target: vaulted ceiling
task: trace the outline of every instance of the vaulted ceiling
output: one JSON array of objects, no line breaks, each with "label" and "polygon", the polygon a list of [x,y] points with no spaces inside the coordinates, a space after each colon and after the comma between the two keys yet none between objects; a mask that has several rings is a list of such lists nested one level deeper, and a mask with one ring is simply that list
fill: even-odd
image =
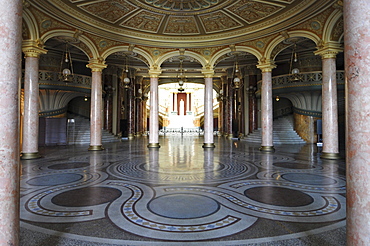
[{"label": "vaulted ceiling", "polygon": [[82,31],[87,30],[101,36],[138,45],[149,45],[157,47],[208,47],[223,44],[230,44],[253,39],[281,31],[305,21],[333,4],[333,1],[323,0],[47,0],[32,0],[33,4],[44,11],[48,12],[54,17],[73,26],[78,26]]}]

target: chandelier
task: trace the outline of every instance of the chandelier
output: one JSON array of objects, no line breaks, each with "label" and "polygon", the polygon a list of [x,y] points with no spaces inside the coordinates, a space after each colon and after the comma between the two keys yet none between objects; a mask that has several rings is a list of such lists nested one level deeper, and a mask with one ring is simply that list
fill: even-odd
[{"label": "chandelier", "polygon": [[68,42],[65,42],[65,50],[62,56],[61,64],[60,69],[61,80],[67,83],[73,81],[73,67],[71,54],[68,46]]},{"label": "chandelier", "polygon": [[123,70],[121,79],[124,85],[123,86],[126,90],[130,88],[130,83],[131,81],[129,77],[129,71],[128,60],[128,56],[126,56],[126,60],[125,69]]},{"label": "chandelier", "polygon": [[238,58],[238,55],[240,55],[236,52],[234,52],[235,56],[235,61],[233,75],[233,85],[232,85],[234,89],[240,89],[242,86],[242,75],[240,69]]},{"label": "chandelier", "polygon": [[293,47],[290,62],[290,70],[289,68],[290,74],[290,80],[293,82],[298,82],[302,81],[301,74],[300,76],[300,71],[298,68],[299,63],[298,62],[298,58],[296,50],[297,45],[297,43],[295,40]]},{"label": "chandelier", "polygon": [[184,57],[180,57],[179,60],[180,58],[180,65],[178,71],[177,77],[177,81],[179,85],[179,87],[178,91],[182,92],[182,91],[186,90],[183,87],[186,80],[185,71],[183,68],[183,63]]}]

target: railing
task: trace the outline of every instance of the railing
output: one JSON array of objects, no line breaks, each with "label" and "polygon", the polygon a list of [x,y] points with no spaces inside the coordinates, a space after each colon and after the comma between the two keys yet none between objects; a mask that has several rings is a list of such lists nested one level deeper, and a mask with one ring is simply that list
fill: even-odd
[{"label": "railing", "polygon": [[[74,86],[78,85],[82,85],[82,87],[89,88],[91,88],[91,76],[89,76],[74,74],[72,78],[72,81],[68,81],[68,83],[65,82],[60,72],[51,71],[47,70],[39,70],[39,83],[42,84],[51,84],[64,85],[73,84]],[[24,69],[22,72],[22,81],[24,81]]]},{"label": "railing", "polygon": [[[322,71],[317,71],[313,72],[309,72],[301,73],[293,75],[289,74],[290,75],[284,75],[276,76],[272,78],[272,83],[273,89],[277,89],[281,87],[291,87],[312,86],[321,86],[322,84]],[[344,71],[337,70],[336,74],[337,84],[344,84]],[[257,85],[259,90],[261,89],[261,85],[262,81],[258,81]]]}]

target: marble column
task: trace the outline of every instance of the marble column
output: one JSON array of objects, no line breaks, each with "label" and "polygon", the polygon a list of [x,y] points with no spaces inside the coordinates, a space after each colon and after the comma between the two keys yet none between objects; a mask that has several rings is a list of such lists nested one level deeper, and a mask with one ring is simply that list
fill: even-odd
[{"label": "marble column", "polygon": [[21,57],[22,53],[21,49],[22,35],[22,0],[0,0],[0,27],[0,58],[1,62],[0,71],[0,82],[1,86],[0,101],[0,189],[0,245],[19,245],[19,177],[20,173],[19,152],[19,99],[20,89],[19,83],[21,75]]},{"label": "marble column", "polygon": [[257,84],[256,75],[250,75],[249,78],[249,87],[248,91],[249,101],[249,133],[251,133],[258,128],[258,121],[257,110],[258,112],[257,105],[256,90]]},{"label": "marble column", "polygon": [[347,210],[347,221],[346,225],[347,233],[347,246],[360,245],[370,245],[370,187],[369,183],[370,177],[370,103],[369,99],[370,91],[370,41],[368,37],[370,36],[370,2],[362,0],[346,0],[343,7],[344,27],[344,41],[346,89],[346,154]]},{"label": "marble column", "polygon": [[178,112],[178,108],[177,97],[177,93],[174,93],[174,110],[172,111],[177,112]]},{"label": "marble column", "polygon": [[323,148],[321,158],[328,159],[340,159],[339,152],[338,121],[337,92],[336,69],[336,57],[337,53],[341,51],[339,43],[326,43],[322,48],[314,53],[322,57],[322,72],[323,76],[322,81],[322,126]]},{"label": "marble column", "polygon": [[[143,130],[143,136],[147,136],[147,97],[144,97],[143,100],[143,120],[142,124]],[[144,95],[146,95],[145,93]]]},{"label": "marble column", "polygon": [[226,135],[228,138],[232,138],[233,136],[233,127],[232,129],[233,123],[233,96],[232,79],[228,78],[227,90],[226,105],[227,118],[226,121]]},{"label": "marble column", "polygon": [[43,45],[35,41],[31,40],[27,40],[22,42],[22,50],[25,55],[25,64],[24,87],[24,112],[23,121],[22,144],[22,152],[21,159],[33,159],[41,157],[38,152],[39,124],[39,58],[41,54],[46,54],[47,52],[43,47]]},{"label": "marble column", "polygon": [[135,105],[134,90],[134,86],[130,86],[126,91],[127,95],[127,112],[126,110],[127,115],[128,127],[128,139],[132,140],[133,138],[134,140],[135,130]]},{"label": "marble column", "polygon": [[91,100],[90,124],[90,146],[87,150],[94,151],[99,151],[104,149],[102,145],[102,121],[103,123],[102,114],[102,70],[107,67],[101,60],[94,59],[86,66],[92,70]]},{"label": "marble column", "polygon": [[161,70],[157,69],[152,69],[149,71],[150,79],[150,106],[149,127],[149,143],[147,147],[150,148],[160,148],[159,141],[159,115],[158,88],[158,84],[159,76],[161,72]]},{"label": "marble column", "polygon": [[213,80],[214,70],[210,69],[205,69],[201,72],[204,74],[205,78],[205,87],[204,94],[205,92],[204,101],[204,141],[203,148],[213,148],[215,147],[214,143],[213,128]]},{"label": "marble column", "polygon": [[273,114],[272,91],[272,69],[276,67],[272,62],[268,62],[264,63],[261,63],[256,67],[262,70],[262,77],[261,100],[261,115],[262,141],[261,145],[260,150],[266,152],[274,152],[273,141]]}]

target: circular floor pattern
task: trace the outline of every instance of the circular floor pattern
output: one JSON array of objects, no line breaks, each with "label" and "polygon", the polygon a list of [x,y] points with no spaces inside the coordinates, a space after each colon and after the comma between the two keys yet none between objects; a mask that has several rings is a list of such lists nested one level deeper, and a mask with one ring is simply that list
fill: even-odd
[{"label": "circular floor pattern", "polygon": [[156,166],[152,165],[149,163],[143,163],[139,161],[131,161],[126,163],[118,162],[107,167],[107,172],[114,177],[122,179],[122,178],[135,179],[139,181],[142,181],[161,184],[170,182],[177,183],[207,183],[227,181],[231,179],[240,178],[245,178],[255,174],[259,170],[254,165],[247,162],[238,162],[226,163],[214,162],[199,166],[198,168],[194,167],[188,170],[180,171],[184,169],[176,167],[170,168],[170,165],[163,164],[164,168],[160,164]]},{"label": "circular floor pattern", "polygon": [[272,164],[274,165],[274,166],[283,168],[292,169],[315,169],[315,166],[307,164],[294,163],[284,162],[277,162]]},{"label": "circular floor pattern", "polygon": [[300,191],[286,188],[269,186],[262,187],[256,187],[245,190],[244,194],[249,198],[259,202],[271,205],[279,206],[292,207],[305,206],[311,204],[314,200],[312,197]]},{"label": "circular floor pattern", "polygon": [[116,199],[121,196],[121,191],[113,188],[101,187],[88,187],[84,188],[71,190],[61,193],[53,197],[51,201],[56,205],[70,207],[77,207],[92,206],[106,203],[112,201]]},{"label": "circular floor pattern", "polygon": [[59,170],[70,169],[82,168],[90,166],[90,164],[85,162],[77,162],[75,163],[66,163],[56,164],[48,166],[49,169]]},{"label": "circular floor pattern", "polygon": [[288,181],[294,182],[297,183],[315,185],[333,185],[337,183],[337,181],[331,178],[326,177],[321,175],[314,174],[296,173],[288,173],[282,175],[282,178]]},{"label": "circular floor pattern", "polygon": [[169,218],[180,219],[191,219],[205,217],[217,212],[221,206],[216,201],[210,198],[204,196],[189,194],[177,194],[175,195],[168,195],[159,197],[154,199],[148,204],[148,208],[154,213],[161,216]]},{"label": "circular floor pattern", "polygon": [[58,185],[65,184],[77,181],[81,179],[82,179],[83,176],[79,174],[66,174],[60,173],[62,174],[48,175],[42,176],[33,178],[27,181],[26,183],[30,185],[39,186],[43,186]]}]

